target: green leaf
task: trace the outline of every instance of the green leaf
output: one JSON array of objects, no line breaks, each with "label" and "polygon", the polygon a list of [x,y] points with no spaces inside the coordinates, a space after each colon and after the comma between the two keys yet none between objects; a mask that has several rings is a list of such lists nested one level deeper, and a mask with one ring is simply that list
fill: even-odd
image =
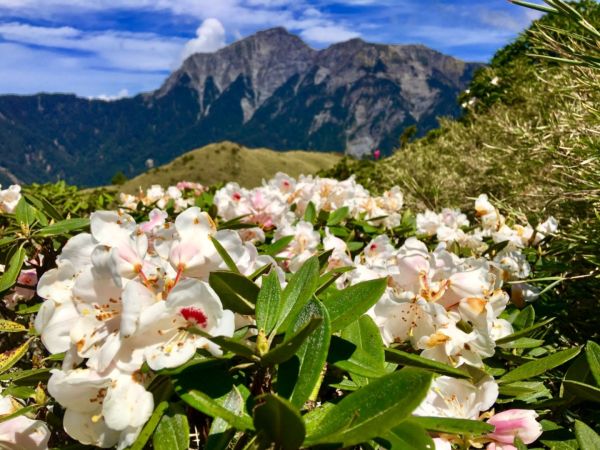
[{"label": "green leaf", "polygon": [[600,437],[594,430],[584,423],[576,419],[575,424],[575,434],[578,442],[582,450],[593,449],[600,449]]},{"label": "green leaf", "polygon": [[48,368],[43,368],[39,369],[32,369],[16,371],[0,375],[0,381],[8,381],[12,383],[19,384],[24,383],[30,383],[34,385],[39,381],[43,382],[47,381],[50,375],[49,373],[50,369]]},{"label": "green leaf", "polygon": [[282,299],[278,315],[277,328],[279,332],[285,332],[290,323],[310,300],[317,288],[319,277],[319,265],[318,258],[314,256],[306,261],[296,273],[292,276],[282,293]]},{"label": "green leaf", "polygon": [[536,348],[541,346],[545,343],[543,339],[535,339],[529,338],[523,337],[525,338],[518,338],[511,342],[504,344],[500,345],[500,347],[505,348],[515,348],[519,349]]},{"label": "green leaf", "polygon": [[298,411],[286,400],[274,394],[266,394],[257,398],[260,402],[254,409],[253,414],[254,418],[253,422],[258,434],[258,438],[263,444],[265,448],[269,448],[271,444],[275,444],[274,448],[285,450],[296,450],[300,448],[304,440],[306,432],[304,422]]},{"label": "green leaf", "polygon": [[384,447],[390,450],[435,450],[435,445],[432,439],[427,432],[422,426],[410,419],[407,419],[399,425],[395,427],[381,437],[390,444]]},{"label": "green leaf", "polygon": [[385,291],[388,281],[384,278],[379,279],[362,282],[349,287],[340,291],[337,291],[328,296],[323,302],[330,314],[332,330],[333,332],[341,330],[367,312],[381,297]]},{"label": "green leaf", "polygon": [[534,324],[535,318],[535,311],[532,305],[528,305],[527,307],[520,311],[515,319],[512,324],[514,328],[518,330],[530,328]]},{"label": "green leaf", "polygon": [[455,434],[472,435],[477,436],[487,434],[494,431],[494,426],[481,421],[475,420],[448,418],[412,416],[411,421],[421,426],[427,430],[433,432]]},{"label": "green leaf", "polygon": [[317,430],[307,438],[305,445],[313,445],[319,443],[335,443],[344,447],[354,445],[384,434],[407,418],[425,397],[431,383],[432,374],[418,369],[409,368],[394,372],[374,380],[366,386],[342,399],[337,405],[328,411]]},{"label": "green leaf", "polygon": [[7,351],[1,354],[0,355],[0,374],[5,372],[9,369],[21,359],[26,353],[33,338],[29,338],[27,341],[18,347],[12,350]]},{"label": "green leaf", "polygon": [[304,218],[305,221],[314,224],[316,220],[317,215],[316,208],[313,202],[311,201],[310,201],[307,206],[305,211]]},{"label": "green leaf", "polygon": [[25,225],[28,226],[32,225],[35,220],[35,215],[36,210],[31,206],[26,201],[25,197],[21,197],[15,208],[15,217],[21,226]]},{"label": "green leaf", "polygon": [[10,259],[7,266],[5,270],[0,278],[0,292],[6,291],[13,286],[18,278],[26,256],[26,252],[22,247],[18,247],[17,249]]},{"label": "green leaf", "polygon": [[415,354],[412,354],[395,349],[387,348],[385,350],[385,357],[386,361],[408,366],[420,368],[432,371],[444,375],[450,376],[456,378],[470,378],[469,374],[460,369],[455,368],[449,365],[421,357]]},{"label": "green leaf", "polygon": [[267,246],[261,247],[261,254],[272,256],[274,256],[283,251],[293,240],[296,236],[285,236]]},{"label": "green leaf", "polygon": [[153,435],[153,446],[155,450],[187,450],[189,447],[189,426],[187,416],[182,412],[173,412],[163,415]]},{"label": "green leaf", "polygon": [[563,383],[564,386],[567,391],[572,394],[583,400],[588,401],[596,402],[600,403],[600,388],[595,387],[584,383],[572,380],[564,380]]},{"label": "green leaf", "polygon": [[250,280],[242,275],[232,272],[218,271],[210,273],[209,278],[209,283],[218,295],[222,302],[225,309],[229,309],[240,314],[247,315],[254,314],[254,305],[256,302],[259,291],[259,287]]},{"label": "green leaf", "polygon": [[[356,321],[352,323],[342,330],[341,338],[335,337],[332,341],[331,349],[328,361],[337,367],[359,377],[376,378],[385,375],[385,363],[384,348],[378,327],[369,316],[364,315]],[[366,384],[366,382],[360,383],[361,379],[354,379],[358,384]]]},{"label": "green leaf", "polygon": [[64,234],[83,229],[89,227],[89,219],[85,218],[75,218],[60,221],[42,228],[36,233],[38,236],[45,237],[55,236],[57,235]]},{"label": "green leaf", "polygon": [[524,329],[502,338],[497,340],[496,343],[498,345],[504,344],[510,342],[527,335],[536,330],[540,328],[544,327],[556,319],[554,317],[549,319],[545,320],[534,325],[528,328]]},{"label": "green leaf", "polygon": [[311,435],[318,432],[320,426],[323,419],[324,419],[331,409],[335,407],[335,403],[323,403],[307,413],[303,417],[304,422],[306,427],[306,431],[307,435]]},{"label": "green leaf", "polygon": [[[224,450],[228,448],[228,445],[235,434],[235,429],[230,426],[227,421],[219,417],[213,419],[205,446],[205,450]],[[242,413],[244,405],[244,397],[239,390],[234,390],[232,389],[223,401],[223,405],[225,408],[238,414]]]},{"label": "green leaf", "polygon": [[239,430],[253,430],[252,419],[242,410],[231,407],[231,395],[241,396],[239,389],[234,385],[232,377],[228,373],[221,362],[212,360],[206,363],[196,365],[174,376],[173,379],[175,392],[184,402],[201,412],[214,418],[220,417]]},{"label": "green leaf", "polygon": [[346,206],[339,208],[334,211],[330,214],[328,219],[327,222],[327,226],[333,226],[337,225],[343,221],[348,216],[349,212],[349,208]]},{"label": "green leaf", "polygon": [[281,300],[281,287],[276,270],[272,270],[268,276],[263,277],[262,287],[257,297],[256,306],[256,322],[258,330],[264,330],[265,334],[269,334],[274,328],[276,324]]},{"label": "green leaf", "polygon": [[6,320],[0,319],[0,332],[13,333],[18,332],[22,332],[27,331],[27,328],[21,324],[8,320]]},{"label": "green leaf", "polygon": [[146,444],[154,432],[162,416],[169,406],[169,402],[165,401],[161,401],[155,408],[151,416],[142,429],[139,435],[136,440],[127,450],[143,450],[146,446]]},{"label": "green leaf", "polygon": [[600,386],[600,345],[599,345],[592,341],[588,341],[585,348],[585,353],[586,357],[591,373],[593,377],[596,382],[596,384]]},{"label": "green leaf", "polygon": [[525,363],[504,375],[497,381],[500,383],[508,383],[531,378],[544,373],[545,372],[559,366],[572,359],[579,354],[581,348],[578,347],[558,352],[546,357]]},{"label": "green leaf", "polygon": [[533,401],[541,397],[546,397],[551,398],[552,394],[546,387],[543,382],[539,382],[520,381],[507,384],[503,384],[499,386],[499,391],[501,395],[506,396],[514,397],[514,399],[527,402]]},{"label": "green leaf", "polygon": [[278,375],[278,393],[283,396],[289,398],[290,403],[297,408],[301,408],[319,386],[327,357],[331,336],[330,322],[326,308],[316,299],[307,304],[290,328],[292,332],[298,331],[314,317],[323,319],[317,328],[310,334],[291,359],[280,365]]},{"label": "green leaf", "polygon": [[218,253],[225,263],[231,272],[238,274],[240,274],[239,270],[237,266],[227,251],[217,239],[211,236],[209,236],[214,246]]},{"label": "green leaf", "polygon": [[294,333],[288,338],[284,339],[285,340],[265,354],[261,359],[264,364],[270,365],[282,363],[292,357],[313,332],[323,321],[323,317],[312,317],[309,322],[298,331]]}]

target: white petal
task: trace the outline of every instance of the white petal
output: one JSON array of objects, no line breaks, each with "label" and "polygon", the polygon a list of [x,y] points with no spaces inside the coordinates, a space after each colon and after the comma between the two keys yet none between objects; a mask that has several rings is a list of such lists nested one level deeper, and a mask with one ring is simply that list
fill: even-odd
[{"label": "white petal", "polygon": [[114,446],[118,442],[120,433],[109,428],[101,417],[94,421],[91,417],[98,417],[88,413],[82,413],[71,409],[67,409],[64,416],[63,423],[64,428],[68,435],[74,439],[85,445],[94,445],[103,448],[109,448]]}]

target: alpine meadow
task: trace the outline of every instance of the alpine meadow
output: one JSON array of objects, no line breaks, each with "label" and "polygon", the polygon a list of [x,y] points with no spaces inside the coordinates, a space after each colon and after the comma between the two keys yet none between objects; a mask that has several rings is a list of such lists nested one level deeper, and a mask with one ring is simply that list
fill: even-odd
[{"label": "alpine meadow", "polygon": [[[272,27],[210,51],[190,53],[156,90],[120,99],[89,99],[70,94],[0,95],[0,223],[0,449],[25,450],[115,448],[119,450],[263,450],[328,449],[447,450],[600,449],[600,49],[600,4],[594,0],[509,1],[508,11],[527,14],[529,26],[484,64],[464,61],[420,45],[372,44],[341,31],[338,42],[317,50],[302,41],[315,36]],[[313,22],[338,8],[347,19],[351,10],[389,2],[341,1],[318,10],[302,18]],[[258,9],[288,3],[235,0]],[[0,3],[0,44],[10,43],[4,22]],[[76,33],[65,27],[52,29],[52,36]],[[222,27],[215,18],[208,21],[218,35]],[[51,23],[50,12],[34,26]],[[451,7],[431,1],[431,10]],[[60,48],[61,57],[79,55]],[[151,20],[147,10],[138,23]]]}]

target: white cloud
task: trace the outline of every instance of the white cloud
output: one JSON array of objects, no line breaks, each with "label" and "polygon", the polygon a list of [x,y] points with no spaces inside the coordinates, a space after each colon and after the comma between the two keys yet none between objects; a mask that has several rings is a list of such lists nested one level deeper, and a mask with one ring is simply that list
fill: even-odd
[{"label": "white cloud", "polygon": [[107,69],[115,69],[137,71],[160,71],[167,70],[172,67],[185,42],[183,38],[161,36],[151,33],[135,33],[110,30],[99,32],[86,32],[70,27],[44,27],[13,22],[0,24],[0,37],[9,42],[44,47],[51,49],[77,50],[95,56],[94,65]]},{"label": "white cloud", "polygon": [[361,36],[358,32],[349,30],[341,26],[333,25],[327,25],[325,26],[316,26],[304,29],[300,33],[302,38],[316,43],[327,44],[349,40]]},{"label": "white cloud", "polygon": [[[41,48],[32,48],[12,43],[0,42],[0,57],[3,61],[0,65],[0,93],[31,94],[40,92],[59,93],[76,93],[81,96],[88,97],[98,97],[103,94],[116,93],[124,89],[131,93],[154,90],[164,81],[167,73],[147,72],[109,72],[93,67],[89,60],[78,56],[58,54],[56,52]],[[39,72],[43,67],[43,75]]]},{"label": "white cloud", "polygon": [[183,60],[195,53],[208,52],[213,52],[225,46],[225,29],[220,21],[214,18],[207,18],[196,31],[196,37],[186,43],[182,53],[181,60]]}]

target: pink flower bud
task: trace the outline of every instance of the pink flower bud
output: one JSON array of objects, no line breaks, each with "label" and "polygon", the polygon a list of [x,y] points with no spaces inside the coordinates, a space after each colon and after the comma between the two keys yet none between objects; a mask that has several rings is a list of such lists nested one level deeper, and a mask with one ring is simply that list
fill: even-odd
[{"label": "pink flower bud", "polygon": [[[537,440],[542,433],[542,425],[535,420],[538,416],[536,412],[532,410],[511,409],[502,412],[495,415],[488,420],[488,423],[495,426],[494,432],[486,436],[501,444],[513,444],[516,436],[525,444],[529,444]],[[502,448],[510,448],[506,446],[499,446]]]},{"label": "pink flower bud", "polygon": [[380,150],[378,149],[377,148],[374,152],[374,159],[377,160],[380,158],[381,154]]}]

